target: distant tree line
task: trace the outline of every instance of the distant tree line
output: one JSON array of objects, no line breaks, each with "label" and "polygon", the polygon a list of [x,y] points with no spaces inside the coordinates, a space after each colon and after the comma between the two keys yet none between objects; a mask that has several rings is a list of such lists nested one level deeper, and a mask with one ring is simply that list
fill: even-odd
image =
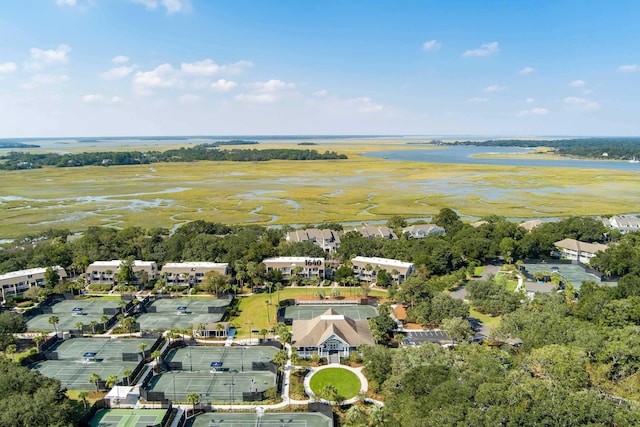
[{"label": "distant tree line", "polygon": [[[40,154],[20,152],[12,152],[0,157],[0,169],[11,170],[38,168],[48,166],[63,167],[101,166],[147,164],[161,162],[189,162],[206,160],[211,161],[250,161],[287,160],[326,160],[347,159],[345,155],[327,151],[320,153],[315,150],[303,149],[266,149],[262,150],[252,149],[219,149],[217,145],[235,145],[231,142],[202,144],[192,147],[168,150],[163,152],[155,151],[142,152],[138,151],[108,152],[87,152],[75,154],[44,153]],[[235,141],[236,145],[251,143],[246,141]]]},{"label": "distant tree line", "polygon": [[629,160],[635,158],[640,160],[640,138],[636,137],[621,138],[607,137],[601,138],[560,139],[554,140],[525,140],[515,139],[472,141],[455,141],[453,145],[494,146],[507,147],[539,147],[541,146],[554,148],[558,154],[581,157],[606,159]]}]

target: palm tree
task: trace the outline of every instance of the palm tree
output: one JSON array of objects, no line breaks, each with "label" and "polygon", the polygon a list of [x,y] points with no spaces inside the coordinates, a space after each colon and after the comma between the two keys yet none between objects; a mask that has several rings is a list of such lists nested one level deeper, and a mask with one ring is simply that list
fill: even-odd
[{"label": "palm tree", "polygon": [[154,359],[155,361],[156,359],[156,364],[160,364],[161,362],[161,353],[159,350],[155,350],[151,355]]},{"label": "palm tree", "polygon": [[142,357],[142,359],[146,359],[145,358],[144,352],[147,347],[147,344],[145,343],[141,343],[138,347],[139,351],[140,350]]},{"label": "palm tree", "polygon": [[108,316],[104,315],[102,316],[101,317],[100,321],[103,325],[103,332],[106,332],[107,327],[106,325],[110,318]]},{"label": "palm tree", "polygon": [[98,324],[98,322],[94,320],[89,323],[89,325],[91,329],[92,334],[95,334],[95,328]]},{"label": "palm tree", "polygon": [[32,339],[35,344],[36,344],[38,354],[40,351],[40,344],[45,341],[47,335],[41,334],[37,336],[36,336]]},{"label": "palm tree", "polygon": [[263,340],[266,339],[266,336],[268,332],[268,330],[264,328],[261,328],[259,332],[262,337]]},{"label": "palm tree", "polygon": [[83,323],[83,322],[78,321],[80,322],[76,322],[75,325],[76,329],[80,331],[82,334],[84,324]]},{"label": "palm tree", "polygon": [[87,382],[95,384],[96,390],[96,392],[99,392],[99,387],[98,389],[99,382],[101,379],[101,377],[96,373],[92,373],[89,378]]},{"label": "palm tree", "polygon": [[198,393],[189,393],[187,396],[187,403],[191,404],[193,406],[192,410],[192,414],[195,414],[195,406],[200,403],[200,397]]},{"label": "palm tree", "polygon": [[78,395],[79,398],[82,399],[84,409],[86,410],[87,408],[87,398],[89,394],[87,391],[81,391]]},{"label": "palm tree", "polygon": [[265,301],[267,308],[267,316],[268,324],[270,324],[270,311],[269,309],[271,304],[272,303],[268,300]]},{"label": "palm tree", "polygon": [[120,379],[116,376],[118,375],[109,375],[105,380],[105,384],[107,388],[111,388],[117,384],[119,380]]},{"label": "palm tree", "polygon": [[59,317],[54,315],[53,315],[49,317],[48,322],[49,324],[53,325],[55,333],[56,333],[57,336],[57,326],[56,326],[59,322]]},{"label": "palm tree", "polygon": [[131,370],[127,370],[123,372],[124,378],[125,379],[127,380],[127,384],[125,385],[129,385],[129,377],[132,373],[132,371]]}]

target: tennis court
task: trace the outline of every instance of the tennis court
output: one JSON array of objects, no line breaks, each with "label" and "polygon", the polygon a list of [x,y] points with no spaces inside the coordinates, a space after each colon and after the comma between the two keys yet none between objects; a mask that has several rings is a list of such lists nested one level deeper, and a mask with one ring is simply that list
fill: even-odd
[{"label": "tennis court", "polygon": [[198,323],[213,323],[221,321],[230,302],[228,299],[201,298],[156,299],[151,305],[147,307],[147,312],[139,316],[137,320],[140,326],[141,330],[165,330],[176,329],[180,330],[189,329],[191,325]]},{"label": "tennis court", "polygon": [[524,267],[527,273],[532,276],[538,273],[546,272],[550,274],[557,272],[566,281],[570,283],[579,291],[583,281],[595,281],[596,283],[600,283],[600,278],[592,274],[586,272],[580,265],[571,264],[539,263],[541,264],[524,264]]},{"label": "tennis court", "polygon": [[327,304],[319,305],[308,305],[303,305],[289,306],[285,308],[284,317],[286,319],[299,320],[310,320],[323,314],[330,309],[334,310],[336,313],[341,314],[354,320],[364,320],[375,317],[379,315],[375,307],[367,305],[331,305]]},{"label": "tennis court", "polygon": [[278,349],[270,346],[233,347],[219,346],[211,347],[192,346],[173,350],[165,357],[165,362],[171,367],[172,371],[154,377],[147,388],[150,392],[163,392],[165,396],[175,402],[184,402],[189,393],[200,393],[203,402],[229,402],[233,396],[233,401],[242,402],[244,392],[262,392],[276,385],[276,378],[274,373],[263,370],[257,371],[253,370],[253,362],[264,364],[272,360]]},{"label": "tennis court", "polygon": [[151,410],[113,409],[105,409],[97,412],[95,416],[91,419],[90,426],[93,427],[137,427],[160,426],[167,410]]},{"label": "tennis court", "polygon": [[103,380],[112,375],[116,375],[120,379],[124,377],[124,372],[133,370],[137,366],[138,361],[123,360],[123,354],[127,353],[131,354],[140,353],[139,346],[143,343],[150,349],[156,339],[142,339],[136,338],[124,339],[78,338],[63,341],[55,346],[47,353],[47,357],[53,357],[53,360],[46,360],[30,365],[30,369],[35,369],[44,375],[59,380],[63,386],[69,389],[84,390],[94,387],[88,380],[91,375],[95,373]]},{"label": "tennis court", "polygon": [[[28,331],[52,331],[56,329],[59,331],[72,330],[77,330],[76,323],[81,322],[86,325],[93,321],[102,324],[101,318],[105,315],[111,318],[119,306],[119,300],[67,300],[59,302],[49,308],[53,312],[36,316],[26,322]],[[49,322],[49,318],[53,315],[57,316],[59,321],[55,328]],[[112,314],[105,314],[105,312]]]},{"label": "tennis court", "polygon": [[232,371],[222,372],[210,370],[205,372],[171,371],[153,377],[146,389],[150,392],[163,392],[165,397],[174,402],[187,402],[187,394],[194,393],[199,394],[202,402],[232,402],[238,404],[243,401],[243,393],[250,393],[263,392],[268,389],[276,386],[276,377],[274,373],[267,371],[251,372],[247,371],[238,373]]},{"label": "tennis court", "polygon": [[320,413],[302,412],[291,413],[276,412],[272,413],[265,413],[259,416],[255,413],[208,413],[199,415],[187,421],[186,426],[189,427],[291,427],[329,427],[333,426],[333,420]]}]

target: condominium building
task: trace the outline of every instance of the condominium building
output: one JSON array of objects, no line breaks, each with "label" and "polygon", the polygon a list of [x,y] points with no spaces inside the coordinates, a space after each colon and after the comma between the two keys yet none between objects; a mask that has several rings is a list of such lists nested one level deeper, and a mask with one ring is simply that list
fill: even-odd
[{"label": "condominium building", "polygon": [[[89,265],[86,271],[90,284],[114,284],[116,276],[124,260],[112,260],[110,261],[97,261]],[[138,283],[141,281],[143,273],[146,273],[148,280],[154,280],[158,278],[158,268],[156,262],[152,261],[148,261],[134,260],[132,268]]]},{"label": "condominium building", "polygon": [[[33,268],[23,270],[10,272],[0,275],[0,284],[2,291],[2,300],[5,301],[7,297],[13,297],[21,294],[33,286],[45,287],[44,278],[47,268]],[[52,269],[58,273],[58,276],[62,279],[67,277],[66,271],[61,266],[53,266]]]},{"label": "condominium building", "polygon": [[161,268],[161,273],[164,278],[167,285],[172,286],[195,286],[201,284],[205,276],[208,272],[213,271],[223,275],[228,275],[230,271],[228,263],[200,262],[183,262],[181,263],[167,263]]},{"label": "condominium building", "polygon": [[414,264],[397,260],[382,258],[357,256],[351,260],[352,269],[356,278],[360,280],[370,282],[375,281],[379,270],[384,270],[388,272],[395,281],[400,282],[404,281],[415,269]]},{"label": "condominium building", "polygon": [[300,242],[310,242],[320,247],[327,252],[335,252],[340,245],[340,237],[338,232],[330,229],[322,229],[310,228],[308,229],[291,231],[286,234],[286,241],[291,243]]},{"label": "condominium building", "polygon": [[284,279],[289,280],[299,267],[299,275],[303,278],[319,278],[320,280],[324,279],[326,274],[325,267],[325,262],[324,258],[296,257],[279,257],[262,260],[266,267],[267,272],[274,270],[278,270],[282,272]]},{"label": "condominium building", "polygon": [[563,258],[580,262],[586,264],[588,264],[593,257],[599,252],[607,250],[608,246],[603,244],[582,242],[574,239],[564,239],[554,243],[555,246],[558,250],[558,254]]}]

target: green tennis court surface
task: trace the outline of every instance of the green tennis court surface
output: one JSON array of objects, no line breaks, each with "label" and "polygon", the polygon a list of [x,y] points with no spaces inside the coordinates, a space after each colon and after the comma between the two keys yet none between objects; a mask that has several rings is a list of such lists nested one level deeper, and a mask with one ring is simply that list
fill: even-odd
[{"label": "green tennis court surface", "polygon": [[[231,302],[227,299],[201,298],[178,298],[176,299],[156,299],[148,308],[148,312],[139,316],[137,320],[142,330],[159,330],[182,329],[189,329],[192,324],[199,323],[212,323],[219,322],[223,317],[225,309]],[[186,310],[178,310],[178,307],[186,307]],[[212,313],[211,310],[217,311]]]},{"label": "green tennis court surface", "polygon": [[174,349],[170,352],[165,359],[165,363],[178,362],[182,364],[181,370],[186,371],[206,372],[207,374],[211,369],[211,362],[221,362],[223,368],[235,369],[239,371],[251,371],[252,362],[259,362],[264,363],[272,361],[278,349],[271,346],[252,346],[246,347],[234,346],[230,347],[224,346],[214,346],[210,347],[197,346]]},{"label": "green tennis court surface", "polygon": [[[51,307],[53,313],[37,315],[27,322],[27,329],[31,331],[54,331],[54,326],[49,323],[49,319],[53,314],[59,318],[59,322],[56,326],[58,331],[77,329],[76,323],[81,322],[86,325],[93,321],[102,324],[101,319],[104,314],[104,309],[118,309],[119,300],[66,300],[57,303]],[[108,317],[110,318],[114,315],[109,313]],[[81,311],[75,310],[81,307]]]},{"label": "green tennis court surface", "polygon": [[120,409],[111,409],[107,410],[99,410],[91,420],[90,427],[136,427],[159,426],[167,410],[142,410]]},{"label": "green tennis court surface", "polygon": [[[244,392],[262,392],[276,385],[276,376],[270,371],[253,371],[252,362],[265,363],[271,361],[278,349],[270,346],[258,347],[231,347],[217,346],[215,347],[191,347],[176,349],[170,352],[164,360],[170,365],[177,364],[181,367],[153,378],[147,388],[151,392],[163,392],[167,398],[175,402],[185,402],[188,393],[199,393],[203,402],[242,402]],[[210,365],[216,364],[215,368]]]},{"label": "green tennis court surface", "polygon": [[[103,380],[112,375],[117,375],[120,379],[124,377],[124,372],[135,368],[138,362],[132,361],[123,361],[122,353],[140,353],[139,346],[144,343],[148,350],[156,340],[135,338],[119,339],[79,338],[66,340],[56,345],[47,352],[50,357],[53,353],[58,360],[46,360],[30,365],[30,369],[36,369],[45,376],[57,379],[61,382],[62,386],[71,389],[90,389],[94,387],[88,380],[93,373],[98,374]],[[85,357],[85,353],[95,353],[95,356],[89,358]]]},{"label": "green tennis court surface", "polygon": [[600,279],[596,276],[585,271],[581,266],[572,264],[539,263],[541,264],[524,264],[524,268],[528,274],[533,275],[537,273],[546,272],[550,274],[556,272],[566,281],[570,283],[579,291],[583,281],[594,281],[600,284]]},{"label": "green tennis court surface", "polygon": [[303,305],[289,306],[285,308],[284,318],[288,318],[294,320],[309,320],[321,315],[330,309],[334,310],[336,313],[341,314],[354,320],[363,320],[379,316],[375,307],[367,305],[332,305],[328,304],[318,305],[308,305]]},{"label": "green tennis court surface", "polygon": [[283,426],[288,427],[329,427],[333,426],[332,420],[324,415],[319,413],[264,413],[259,417],[254,413],[212,413],[202,414],[187,421],[186,426],[189,427],[279,427]]}]

